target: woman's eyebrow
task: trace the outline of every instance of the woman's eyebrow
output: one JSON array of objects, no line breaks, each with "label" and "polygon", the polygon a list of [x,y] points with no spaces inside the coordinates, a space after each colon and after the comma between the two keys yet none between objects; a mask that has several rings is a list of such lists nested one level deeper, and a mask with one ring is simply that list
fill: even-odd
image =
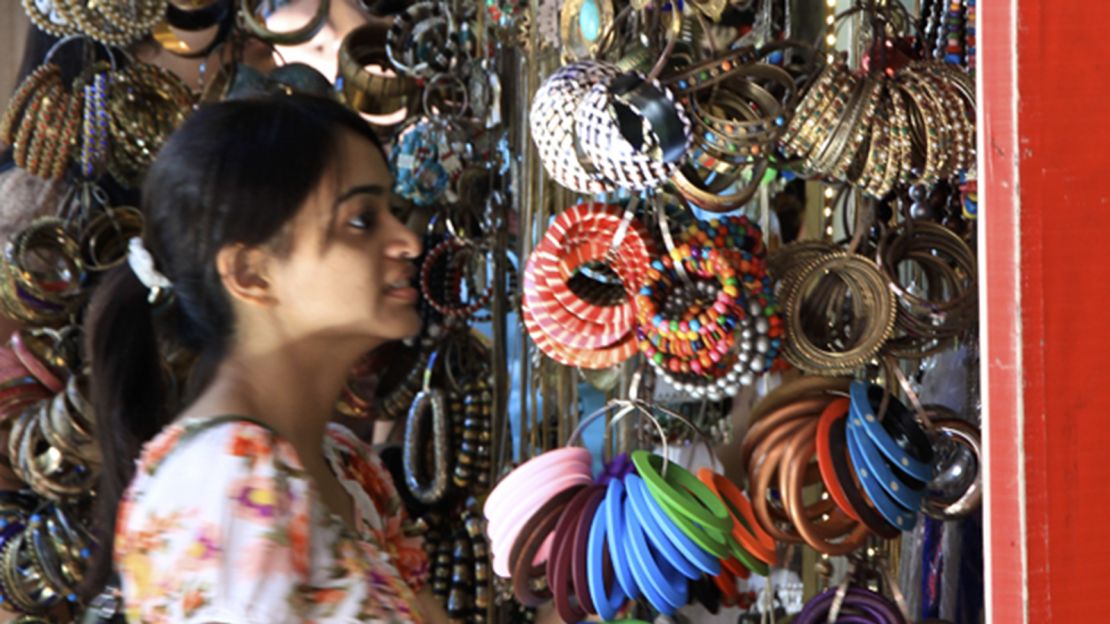
[{"label": "woman's eyebrow", "polygon": [[338,196],[333,205],[337,207],[352,197],[361,194],[365,194],[379,196],[386,196],[387,190],[385,186],[376,184],[354,186]]}]

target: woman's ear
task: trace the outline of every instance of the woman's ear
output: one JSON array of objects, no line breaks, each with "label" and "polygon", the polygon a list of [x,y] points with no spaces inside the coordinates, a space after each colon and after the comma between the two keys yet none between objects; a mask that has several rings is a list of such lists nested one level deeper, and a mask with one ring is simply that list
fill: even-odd
[{"label": "woman's ear", "polygon": [[264,249],[239,244],[225,246],[217,254],[216,259],[217,269],[224,286],[234,298],[244,302],[266,307],[274,305],[277,301],[268,273],[270,256]]}]

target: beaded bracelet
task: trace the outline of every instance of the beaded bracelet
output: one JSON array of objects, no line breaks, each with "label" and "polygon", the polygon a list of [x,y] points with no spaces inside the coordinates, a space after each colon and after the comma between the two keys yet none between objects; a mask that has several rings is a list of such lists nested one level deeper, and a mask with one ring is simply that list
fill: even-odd
[{"label": "beaded bracelet", "polygon": [[62,18],[57,8],[58,1],[50,0],[43,2],[36,0],[21,0],[25,13],[36,28],[49,35],[60,38],[76,34],[77,30],[71,23]]},{"label": "beaded bracelet", "polygon": [[473,244],[467,243],[455,238],[449,238],[440,243],[427,254],[420,270],[421,289],[428,304],[445,316],[456,318],[467,318],[487,305],[492,295],[492,285],[466,305],[461,302],[446,302],[438,300],[431,287],[430,277],[434,266],[443,261],[452,264],[471,255],[478,250]]}]

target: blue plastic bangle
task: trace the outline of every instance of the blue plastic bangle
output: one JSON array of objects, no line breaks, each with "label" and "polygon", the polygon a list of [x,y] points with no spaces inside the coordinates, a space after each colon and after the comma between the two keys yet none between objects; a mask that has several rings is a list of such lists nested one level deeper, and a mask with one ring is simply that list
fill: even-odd
[{"label": "blue plastic bangle", "polygon": [[851,411],[853,416],[858,416],[868,436],[888,459],[896,465],[909,476],[923,483],[929,483],[933,477],[933,469],[931,465],[912,456],[896,442],[890,433],[876,417],[869,396],[869,385],[859,381],[855,381],[850,385],[851,403]]},{"label": "blue plastic bangle", "polygon": [[627,557],[631,562],[631,569],[641,590],[655,609],[667,615],[671,615],[688,601],[688,580],[664,559],[657,556],[648,543],[642,529],[631,508],[631,500],[626,498],[625,507]]},{"label": "blue plastic bangle", "polygon": [[875,478],[894,501],[911,512],[918,510],[922,504],[923,493],[922,489],[914,489],[902,478],[895,474],[887,460],[876,447],[872,439],[866,435],[862,419],[857,414],[852,414],[848,423],[849,440],[853,434],[866,466],[874,473]]},{"label": "blue plastic bangle", "polygon": [[625,480],[625,485],[635,516],[639,521],[649,541],[670,564],[689,579],[698,579],[703,573],[715,576],[720,573],[721,563],[719,559],[699,547],[677,527],[656,502],[651,498],[646,486],[637,475],[628,475]]},{"label": "blue plastic bangle", "polygon": [[900,507],[891,499],[868,466],[860,449],[857,438],[857,432],[851,427],[847,427],[848,448],[851,461],[860,481],[861,486],[867,496],[882,516],[895,527],[902,531],[910,531],[916,523],[916,514],[911,513]]},{"label": "blue plastic bangle", "polygon": [[623,551],[625,540],[625,523],[624,512],[625,490],[623,483],[617,479],[610,481],[603,506],[606,522],[607,544],[616,579],[620,587],[628,598],[633,599],[639,598],[641,594],[633,576],[628,558]]},{"label": "blue plastic bangle", "polygon": [[587,546],[587,572],[588,586],[591,598],[598,615],[605,621],[614,620],[627,598],[618,581],[613,581],[611,593],[605,586],[604,569],[604,559],[607,553],[607,542],[606,520],[603,513],[595,513],[591,526]]}]

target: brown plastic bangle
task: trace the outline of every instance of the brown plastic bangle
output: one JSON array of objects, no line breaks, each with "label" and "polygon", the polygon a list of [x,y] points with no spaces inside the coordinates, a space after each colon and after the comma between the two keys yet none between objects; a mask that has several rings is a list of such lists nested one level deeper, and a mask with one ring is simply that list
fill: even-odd
[{"label": "brown plastic bangle", "polygon": [[577,486],[565,490],[551,499],[530,517],[514,542],[510,551],[510,568],[512,572],[512,583],[514,595],[523,606],[536,607],[552,597],[549,589],[537,590],[533,589],[533,581],[544,574],[544,566],[533,566],[533,560],[555,527],[571,499],[587,486]]},{"label": "brown plastic bangle", "polygon": [[587,500],[585,507],[580,517],[573,535],[573,548],[571,562],[572,576],[576,595],[579,603],[587,613],[596,613],[596,609],[590,594],[587,567],[589,534],[598,509],[605,498],[607,487],[598,486],[591,498]]},{"label": "brown plastic bangle", "polygon": [[[785,485],[782,490],[785,506],[796,530],[806,543],[820,553],[832,556],[845,555],[859,548],[871,533],[865,524],[850,518],[839,509],[834,509],[825,522],[813,523],[808,516],[803,498],[805,468],[816,454],[816,441],[813,436],[819,424],[814,422],[798,432],[791,441],[784,460],[784,466],[779,470]],[[842,541],[834,542],[830,540],[843,537]]]},{"label": "brown plastic bangle", "polygon": [[587,616],[586,610],[579,603],[572,604],[570,598],[574,593],[571,565],[571,552],[574,547],[573,541],[575,533],[588,502],[594,499],[603,488],[598,485],[589,485],[578,491],[566,506],[559,518],[552,533],[551,552],[546,564],[547,582],[553,596],[557,612],[564,621],[571,622],[579,621]]}]

